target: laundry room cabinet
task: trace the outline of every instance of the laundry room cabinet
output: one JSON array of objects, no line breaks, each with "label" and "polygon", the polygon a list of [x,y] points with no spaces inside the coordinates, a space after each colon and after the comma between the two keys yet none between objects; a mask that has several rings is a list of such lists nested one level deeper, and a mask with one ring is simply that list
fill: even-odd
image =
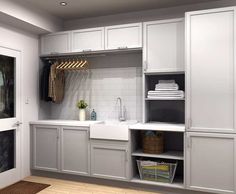
[{"label": "laundry room cabinet", "polygon": [[32,166],[34,169],[50,171],[56,171],[56,172],[60,171],[60,140],[59,142],[60,131],[59,127],[55,126],[38,125],[34,125],[33,127],[32,140],[32,147],[33,145],[32,155],[33,159]]},{"label": "laundry room cabinet", "polygon": [[236,193],[236,182],[235,184],[236,176],[236,135],[226,134],[200,133],[189,132],[187,135],[187,150],[186,148],[187,165],[186,170],[187,176],[186,180],[188,189],[217,193]]},{"label": "laundry room cabinet", "polygon": [[45,35],[41,37],[41,55],[59,54],[71,52],[71,32],[69,31],[65,31],[63,32],[54,33],[46,35]]},{"label": "laundry room cabinet", "polygon": [[223,8],[190,12],[186,13],[186,114],[185,118],[187,132],[186,147],[186,184],[187,188],[193,190],[224,194],[229,193],[236,193],[236,128],[235,124],[236,120],[235,114],[236,108],[235,94],[236,90],[236,73],[235,58],[236,54],[235,49],[236,41],[235,36],[236,28],[235,7]]},{"label": "laundry room cabinet", "polygon": [[145,73],[166,72],[173,72],[179,71],[184,72],[184,18],[179,19],[163,20],[158,21],[146,22],[143,25],[143,31],[144,35],[143,37],[144,41],[143,52],[143,67]]},{"label": "laundry room cabinet", "polygon": [[31,141],[32,149],[31,151],[32,155],[32,169],[39,170],[60,172],[68,174],[89,175],[90,173],[90,154],[89,131],[89,127],[70,126],[66,126],[48,125],[44,124],[40,125],[36,124],[31,126],[32,130],[32,143]]},{"label": "laundry room cabinet", "polygon": [[61,129],[61,168],[62,172],[68,173],[75,174],[89,175],[90,171],[90,162],[89,147],[90,149],[89,142],[89,128],[77,127],[69,127],[63,126]]},{"label": "laundry room cabinet", "polygon": [[72,31],[72,52],[88,52],[95,51],[104,50],[104,27],[100,27],[98,28],[94,28],[84,29]]},{"label": "laundry room cabinet", "polygon": [[235,35],[235,20],[236,20],[234,7],[224,8],[202,11],[191,12],[186,14],[186,28],[187,36],[186,49],[187,89],[187,111],[186,122],[188,131],[220,132],[225,133],[236,133],[236,128],[235,124],[236,120],[235,114],[236,108],[236,101],[235,97],[236,87],[236,71],[235,58],[236,54],[235,49],[236,42]]},{"label": "laundry room cabinet", "polygon": [[142,47],[142,23],[131,23],[133,24],[118,25],[105,27],[105,49],[122,49],[135,48]]},{"label": "laundry room cabinet", "polygon": [[103,178],[113,179],[120,180],[129,180],[130,174],[130,169],[129,165],[130,159],[130,154],[127,142],[120,141],[96,140],[92,140],[91,143],[91,176]]}]

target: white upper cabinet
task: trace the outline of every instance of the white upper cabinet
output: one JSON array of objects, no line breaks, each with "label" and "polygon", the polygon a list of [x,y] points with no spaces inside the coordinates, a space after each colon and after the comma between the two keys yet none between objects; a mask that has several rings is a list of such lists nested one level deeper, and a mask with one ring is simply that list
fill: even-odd
[{"label": "white upper cabinet", "polygon": [[235,126],[236,122],[235,115],[236,111],[235,100],[235,89],[236,85],[235,78],[236,74],[235,57],[236,56],[235,49],[235,8],[230,7],[228,8],[224,8],[209,10],[192,12],[186,13],[187,39],[186,47],[187,77],[187,115],[186,115],[188,126],[187,130],[192,131],[218,132],[229,133],[236,133]]},{"label": "white upper cabinet", "polygon": [[134,23],[132,24],[119,25],[113,26],[105,27],[105,49],[120,49],[135,48],[142,47],[142,23]]},{"label": "white upper cabinet", "polygon": [[72,31],[72,52],[82,52],[95,51],[104,50],[104,27],[100,27],[102,28],[94,28],[78,30]]},{"label": "white upper cabinet", "polygon": [[144,50],[143,48],[144,70],[146,72],[167,72],[184,71],[184,19],[173,19],[171,20],[165,20],[149,22],[144,23]]},{"label": "white upper cabinet", "polygon": [[51,54],[55,54],[66,53],[70,52],[70,41],[71,39],[70,34],[71,36],[70,32],[57,32],[59,33],[48,34],[50,35],[45,35],[41,37],[41,53],[42,55]]},{"label": "white upper cabinet", "polygon": [[236,135],[229,134],[211,133],[193,133],[191,132],[187,134],[186,165],[187,163],[186,173],[187,177],[186,178],[187,188],[193,190],[209,192],[224,194],[228,193],[235,194],[236,192]]}]

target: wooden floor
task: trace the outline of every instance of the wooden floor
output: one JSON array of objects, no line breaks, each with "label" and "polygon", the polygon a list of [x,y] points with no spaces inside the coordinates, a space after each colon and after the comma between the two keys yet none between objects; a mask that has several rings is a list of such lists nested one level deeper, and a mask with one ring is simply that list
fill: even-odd
[{"label": "wooden floor", "polygon": [[31,176],[26,178],[23,180],[34,182],[48,184],[52,185],[51,186],[38,193],[41,194],[159,194],[155,192],[142,191],[133,189],[128,189],[115,187],[100,185],[87,183],[81,182],[67,181],[65,180],[48,178],[33,176]]}]

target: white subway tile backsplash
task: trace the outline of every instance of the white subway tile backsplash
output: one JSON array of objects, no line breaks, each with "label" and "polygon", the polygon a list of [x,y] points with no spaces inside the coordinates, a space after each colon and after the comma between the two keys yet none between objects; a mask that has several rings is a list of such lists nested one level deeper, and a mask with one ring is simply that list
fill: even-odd
[{"label": "white subway tile backsplash", "polygon": [[89,70],[81,72],[66,72],[65,98],[61,104],[51,104],[51,119],[78,119],[78,110],[76,106],[76,102],[81,99],[85,99],[89,106],[87,110],[88,117],[93,108],[97,113],[97,120],[118,119],[118,109],[116,102],[117,97],[121,97],[124,105],[125,105],[127,113],[127,119],[132,119],[141,120],[142,110],[142,84],[141,54],[134,54],[130,55],[125,55],[112,57],[105,57],[101,59],[91,59],[91,67]]}]

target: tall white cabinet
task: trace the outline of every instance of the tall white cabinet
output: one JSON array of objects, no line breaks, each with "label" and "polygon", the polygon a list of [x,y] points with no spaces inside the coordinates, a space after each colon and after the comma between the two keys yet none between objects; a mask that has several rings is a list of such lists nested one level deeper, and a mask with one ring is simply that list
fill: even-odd
[{"label": "tall white cabinet", "polygon": [[235,114],[235,90],[236,82],[235,78],[236,74],[235,69],[235,31],[235,7],[224,8],[200,11],[186,13],[186,63],[187,77],[186,81],[187,85],[186,108],[187,138],[188,145],[186,150],[187,162],[187,167],[186,171],[187,177],[187,187],[191,189],[219,193],[236,193],[236,170],[235,123],[236,119]]}]

